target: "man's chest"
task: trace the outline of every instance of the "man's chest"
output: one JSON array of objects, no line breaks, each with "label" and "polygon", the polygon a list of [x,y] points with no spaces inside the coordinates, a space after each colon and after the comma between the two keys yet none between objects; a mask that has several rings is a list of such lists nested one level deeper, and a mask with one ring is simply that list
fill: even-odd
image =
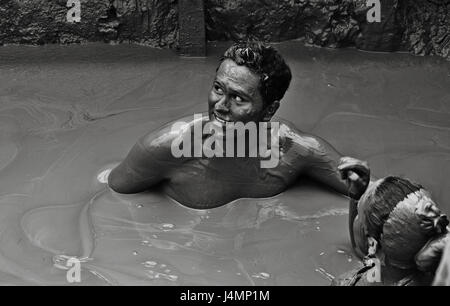
[{"label": "man's chest", "polygon": [[183,204],[190,203],[188,206],[199,205],[205,205],[209,207],[216,207],[240,198],[251,197],[269,197],[278,194],[286,189],[296,178],[296,173],[290,168],[282,164],[272,169],[261,169],[259,161],[250,159],[240,158],[242,159],[193,159],[182,163],[176,170],[171,173],[168,183],[168,194]]}]

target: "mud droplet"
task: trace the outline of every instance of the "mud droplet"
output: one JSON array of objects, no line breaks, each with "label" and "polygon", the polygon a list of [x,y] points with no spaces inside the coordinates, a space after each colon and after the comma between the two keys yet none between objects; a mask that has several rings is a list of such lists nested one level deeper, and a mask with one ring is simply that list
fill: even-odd
[{"label": "mud droplet", "polygon": [[261,272],[261,273],[256,274],[251,277],[257,278],[264,279],[264,280],[270,278],[270,274],[265,272]]},{"label": "mud droplet", "polygon": [[147,272],[147,276],[151,279],[155,279],[162,278],[171,281],[175,281],[179,278],[178,277],[177,275],[171,275],[160,273],[155,272],[151,270],[148,270]]},{"label": "mud droplet", "polygon": [[164,225],[163,223],[162,228],[167,229],[173,229],[174,227],[174,225],[169,223],[165,224]]},{"label": "mud droplet", "polygon": [[178,277],[179,276],[173,275],[167,275],[166,278],[167,279],[170,281],[177,281]]},{"label": "mud droplet", "polygon": [[156,266],[157,264],[156,262],[152,261],[147,261],[143,263],[145,267],[150,268],[152,268]]},{"label": "mud droplet", "polygon": [[329,280],[332,281],[335,277],[331,274],[326,271],[325,270],[325,269],[318,267],[320,268],[314,270],[319,273],[325,277]]}]

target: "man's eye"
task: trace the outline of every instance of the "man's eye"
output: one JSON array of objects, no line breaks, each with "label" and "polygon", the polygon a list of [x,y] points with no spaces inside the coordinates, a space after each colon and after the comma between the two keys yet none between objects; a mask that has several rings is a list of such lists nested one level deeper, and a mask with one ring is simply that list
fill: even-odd
[{"label": "man's eye", "polygon": [[243,100],[240,96],[236,95],[233,95],[232,97],[236,102],[240,103],[244,102],[244,98]]},{"label": "man's eye", "polygon": [[219,94],[223,94],[223,92],[222,88],[218,85],[214,85],[214,91]]}]

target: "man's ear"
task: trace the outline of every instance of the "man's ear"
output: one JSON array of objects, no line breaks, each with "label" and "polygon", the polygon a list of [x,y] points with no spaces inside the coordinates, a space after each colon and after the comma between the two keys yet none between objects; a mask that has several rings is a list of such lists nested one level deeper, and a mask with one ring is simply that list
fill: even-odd
[{"label": "man's ear", "polygon": [[270,121],[271,119],[274,115],[278,109],[280,105],[280,102],[277,100],[275,101],[265,108],[264,113],[263,121]]}]

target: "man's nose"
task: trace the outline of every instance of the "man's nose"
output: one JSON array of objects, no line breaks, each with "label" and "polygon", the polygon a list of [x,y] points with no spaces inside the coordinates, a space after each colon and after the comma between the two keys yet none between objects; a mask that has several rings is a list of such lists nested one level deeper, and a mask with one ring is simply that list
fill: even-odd
[{"label": "man's nose", "polygon": [[221,113],[225,113],[229,111],[229,106],[228,99],[225,95],[222,99],[215,104],[215,109],[216,111]]}]

